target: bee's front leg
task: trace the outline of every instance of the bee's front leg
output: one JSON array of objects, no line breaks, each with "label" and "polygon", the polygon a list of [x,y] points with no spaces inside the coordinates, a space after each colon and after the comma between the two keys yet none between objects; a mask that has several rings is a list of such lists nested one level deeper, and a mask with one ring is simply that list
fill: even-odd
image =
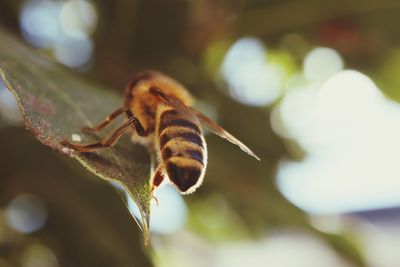
[{"label": "bee's front leg", "polygon": [[92,127],[84,127],[83,126],[82,131],[87,132],[98,131],[102,129],[109,124],[116,118],[123,113],[128,111],[130,109],[126,107],[120,107],[104,119],[104,121],[103,121],[96,126]]},{"label": "bee's front leg", "polygon": [[112,146],[122,135],[124,133],[131,127],[134,126],[137,132],[143,136],[147,135],[148,131],[144,130],[142,126],[135,116],[128,119],[123,125],[113,132],[110,136],[99,142],[88,144],[82,145],[84,144],[73,144],[71,143],[67,140],[62,140],[61,144],[71,149],[81,152],[90,152],[96,150],[100,148],[104,148]]}]

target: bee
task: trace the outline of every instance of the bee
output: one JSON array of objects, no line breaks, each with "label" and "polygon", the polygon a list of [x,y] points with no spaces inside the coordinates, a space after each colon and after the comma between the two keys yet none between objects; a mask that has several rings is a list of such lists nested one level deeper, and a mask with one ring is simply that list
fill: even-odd
[{"label": "bee", "polygon": [[212,132],[238,146],[245,152],[258,160],[261,160],[250,149],[212,120],[202,113],[193,108],[193,98],[183,86],[173,79],[159,72],[153,71],[145,71],[136,76],[125,88],[124,105],[113,112],[102,122],[93,128],[85,127],[85,131],[97,131],[101,130],[121,114],[126,114],[127,121],[108,137],[98,143],[84,144],[73,144],[66,140],[62,141],[62,144],[79,152],[90,152],[102,148],[111,147],[121,135],[128,131],[132,134],[132,141],[146,146],[149,150],[157,155],[157,164],[150,180],[152,191],[160,186],[163,181],[167,180],[182,194],[191,194],[202,184],[207,164],[207,148],[203,133],[202,124]]}]

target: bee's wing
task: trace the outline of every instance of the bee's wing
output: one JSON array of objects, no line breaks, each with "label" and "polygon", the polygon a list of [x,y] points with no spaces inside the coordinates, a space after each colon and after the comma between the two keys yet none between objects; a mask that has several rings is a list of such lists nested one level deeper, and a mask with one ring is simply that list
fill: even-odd
[{"label": "bee's wing", "polygon": [[182,116],[190,120],[192,120],[198,122],[198,119],[196,115],[183,103],[177,98],[173,96],[165,94],[162,91],[155,87],[151,87],[149,91],[165,104],[173,107],[179,112],[183,115]]},{"label": "bee's wing", "polygon": [[243,151],[260,161],[260,158],[253,152],[244,144],[228,132],[215,122],[202,113],[198,111],[191,108],[191,111],[195,114],[202,124],[206,126],[210,131],[219,136],[238,146]]}]

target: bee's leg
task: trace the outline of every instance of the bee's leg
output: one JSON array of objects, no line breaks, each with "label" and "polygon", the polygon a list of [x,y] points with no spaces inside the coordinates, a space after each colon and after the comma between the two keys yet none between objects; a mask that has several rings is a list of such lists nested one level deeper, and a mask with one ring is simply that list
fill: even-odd
[{"label": "bee's leg", "polygon": [[101,148],[109,147],[113,145],[125,131],[129,129],[129,127],[134,126],[138,132],[142,132],[140,133],[147,136],[148,132],[144,130],[142,126],[139,121],[134,117],[132,117],[120,127],[108,137],[103,140],[99,142],[84,145],[80,144],[73,144],[66,140],[64,140],[60,143],[72,149],[76,150],[80,152],[90,152],[95,150]]},{"label": "bee's leg", "polygon": [[164,178],[162,171],[163,171],[163,165],[161,162],[157,167],[150,181],[152,191],[153,193],[155,189],[160,186],[161,183],[163,182]]},{"label": "bee's leg", "polygon": [[129,120],[133,120],[133,124],[135,128],[137,134],[140,136],[144,137],[148,135],[150,133],[146,130],[145,130],[139,121],[139,120],[134,117],[133,113],[129,110],[128,109],[127,113]]},{"label": "bee's leg", "polygon": [[82,130],[85,131],[99,131],[110,123],[117,117],[121,114],[128,111],[130,109],[126,107],[120,107],[104,119],[105,120],[96,126],[92,127],[83,127]]}]

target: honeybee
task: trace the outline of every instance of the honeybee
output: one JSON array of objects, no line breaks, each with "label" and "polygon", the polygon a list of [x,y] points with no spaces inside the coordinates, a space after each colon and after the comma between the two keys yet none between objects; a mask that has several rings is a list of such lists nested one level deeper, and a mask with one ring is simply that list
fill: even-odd
[{"label": "honeybee", "polygon": [[85,131],[99,131],[121,114],[126,114],[127,118],[126,122],[108,137],[98,143],[84,144],[73,144],[66,140],[62,141],[63,145],[80,152],[90,152],[98,149],[112,146],[122,134],[128,131],[132,134],[132,141],[146,146],[149,150],[157,155],[157,164],[150,181],[153,190],[160,186],[163,181],[167,180],[182,194],[189,194],[193,192],[202,184],[207,164],[207,148],[202,129],[202,124],[212,132],[240,147],[245,152],[258,160],[261,160],[250,149],[212,120],[192,107],[193,99],[187,90],[179,83],[173,79],[159,72],[153,71],[145,71],[136,76],[125,88],[124,105],[113,112],[102,122],[93,128],[85,127]]}]

